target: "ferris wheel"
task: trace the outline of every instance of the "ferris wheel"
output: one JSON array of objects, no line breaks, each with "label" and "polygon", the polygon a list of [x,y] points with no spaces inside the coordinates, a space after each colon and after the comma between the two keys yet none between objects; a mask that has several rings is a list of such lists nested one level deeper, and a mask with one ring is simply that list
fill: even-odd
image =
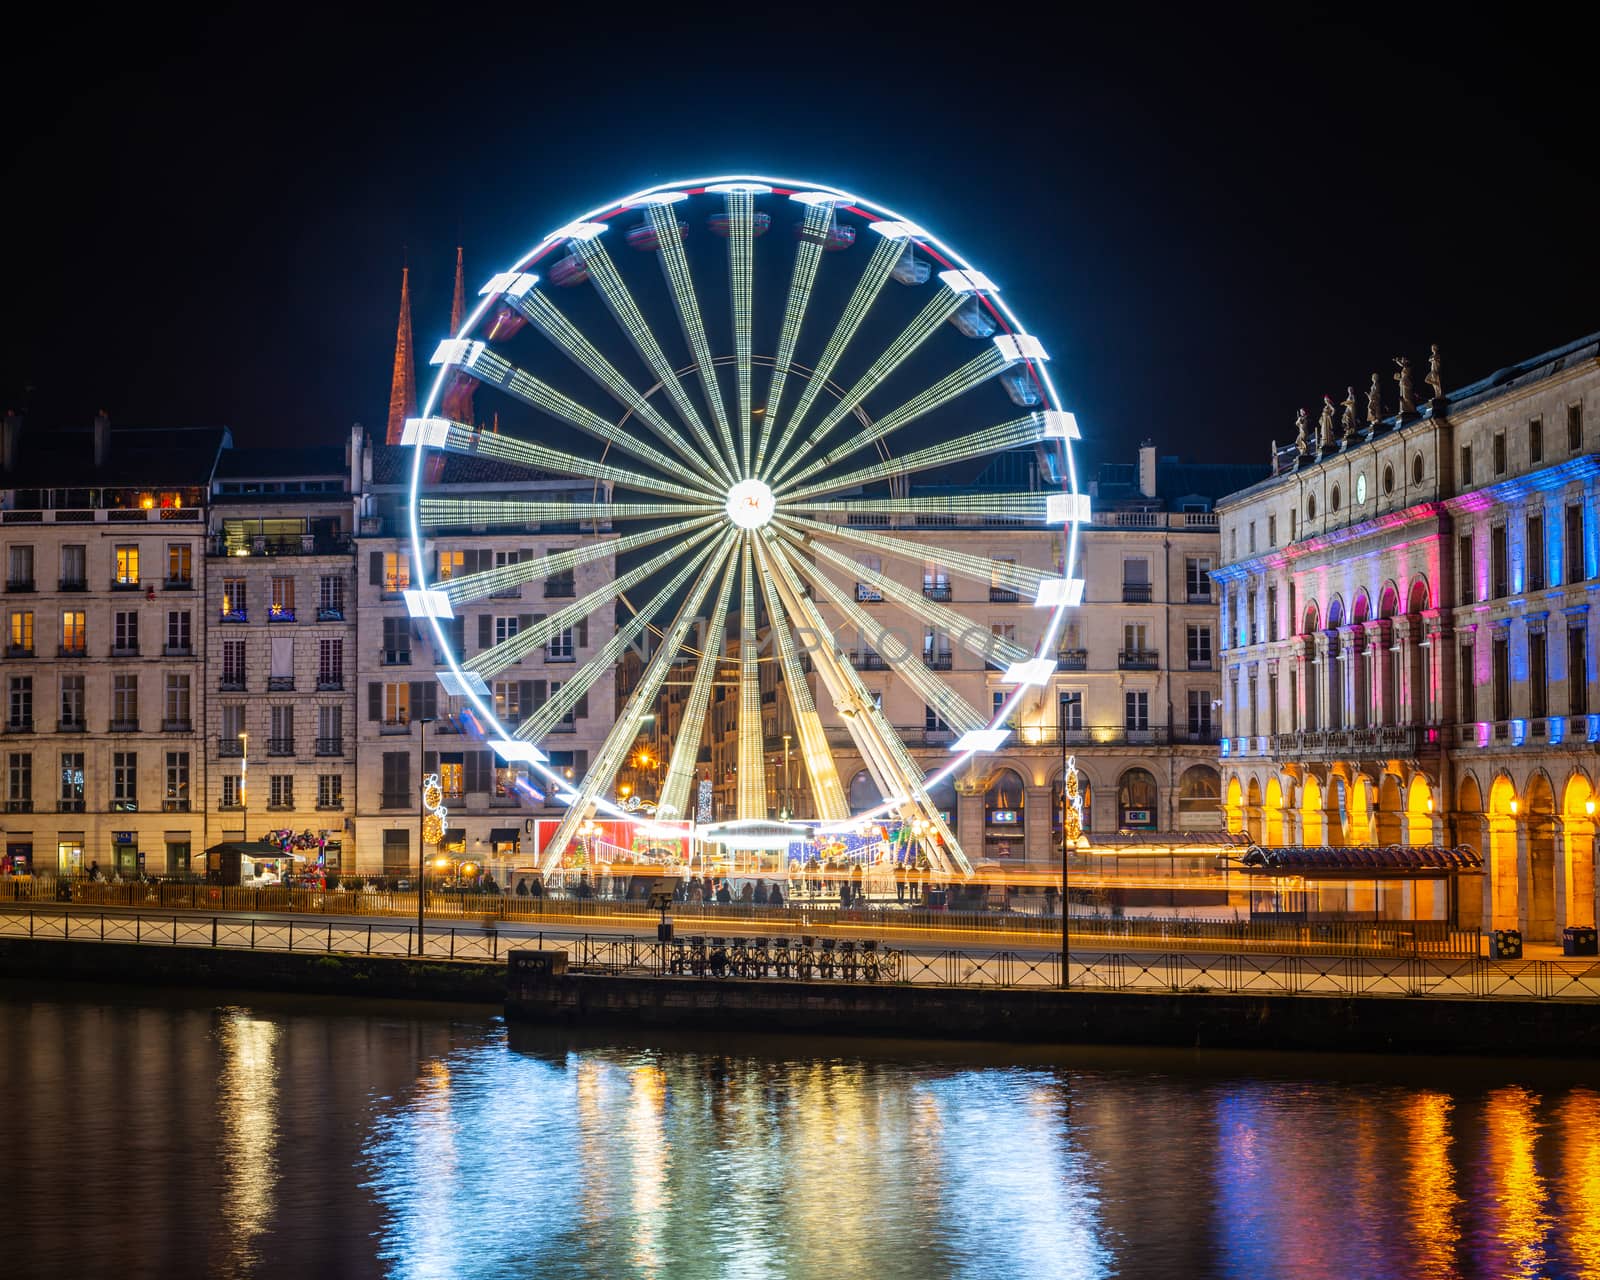
[{"label": "ferris wheel", "polygon": [[[977,754],[1001,748],[1014,709],[1049,684],[1064,613],[1083,598],[1073,565],[1088,503],[1076,490],[1070,443],[1079,433],[1051,383],[1044,343],[1021,324],[993,281],[929,231],[881,205],[823,184],[739,175],[665,184],[619,198],[554,231],[482,289],[479,306],[432,357],[439,370],[421,417],[407,421],[404,443],[415,446],[409,502],[416,578],[406,596],[412,615],[432,619],[445,691],[470,702],[501,761],[520,763],[568,805],[541,857],[550,870],[592,815],[629,816],[610,799],[616,778],[672,672],[688,677],[688,691],[661,781],[656,818],[689,819],[714,685],[733,691],[737,819],[754,823],[769,817],[759,668],[775,662],[814,810],[823,825],[871,817],[917,825],[945,872],[970,873],[970,863],[928,792]],[[1008,693],[978,707],[909,645],[881,644],[882,659],[954,734],[948,756],[925,769],[880,709],[838,634],[882,630],[863,602],[882,599],[985,661]],[[471,658],[453,651],[443,621],[477,600],[615,555],[611,580]],[[609,531],[574,548],[428,583],[422,551],[433,531],[469,525],[511,531],[558,520]],[[1030,649],[872,566],[881,555],[938,561],[951,575],[1002,588],[1047,613],[1038,647]],[[501,723],[488,683],[580,619],[617,613],[617,629],[543,704],[516,723]],[[540,745],[629,647],[650,638],[649,658],[581,778],[554,771]],[[592,487],[591,501],[549,502],[455,496],[437,490],[430,455],[479,455]],[[971,521],[1066,531],[1047,570],[928,540]],[[852,814],[818,706],[832,704],[883,800],[866,814]],[[988,460],[1031,445],[1042,462],[1024,487],[973,483]],[[731,621],[764,641],[722,648]]]}]

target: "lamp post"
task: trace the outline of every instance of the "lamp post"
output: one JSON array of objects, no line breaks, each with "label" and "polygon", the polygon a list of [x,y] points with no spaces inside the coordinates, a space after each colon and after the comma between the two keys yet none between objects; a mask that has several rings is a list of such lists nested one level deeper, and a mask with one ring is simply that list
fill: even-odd
[{"label": "lamp post", "polygon": [[783,737],[784,747],[784,767],[782,793],[783,803],[783,811],[782,816],[786,822],[791,815],[790,792],[790,747],[791,735],[786,733]]},{"label": "lamp post", "polygon": [[426,726],[432,722],[432,718],[419,718],[420,727],[419,794],[419,853],[418,866],[419,870],[417,890],[418,896],[417,954],[420,958],[424,953],[424,923],[426,862],[425,857],[426,842],[424,837],[427,809],[422,793],[426,790]]},{"label": "lamp post", "polygon": [[241,731],[238,735],[241,745],[240,799],[242,811],[242,841],[248,844],[247,770],[248,766],[247,743],[247,732]]},{"label": "lamp post", "polygon": [[1059,733],[1061,745],[1062,772],[1061,777],[1061,793],[1062,884],[1061,906],[1062,916],[1062,987],[1070,987],[1069,882],[1067,770],[1069,766],[1067,746],[1066,717],[1064,707],[1059,717]]}]

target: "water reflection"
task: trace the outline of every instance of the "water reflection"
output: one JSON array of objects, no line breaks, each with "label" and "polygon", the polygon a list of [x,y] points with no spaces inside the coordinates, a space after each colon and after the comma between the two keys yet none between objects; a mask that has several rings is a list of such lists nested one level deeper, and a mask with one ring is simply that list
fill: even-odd
[{"label": "water reflection", "polygon": [[1415,1274],[1425,1280],[1445,1280],[1456,1275],[1456,1251],[1460,1233],[1455,1221],[1459,1202],[1452,1163],[1450,1122],[1452,1106],[1449,1096],[1432,1090],[1418,1092],[1400,1106],[1410,1185],[1408,1233],[1414,1250]]},{"label": "water reflection", "polygon": [[1544,1274],[1547,1264],[1546,1237],[1553,1223],[1546,1206],[1546,1184],[1537,1167],[1535,1144],[1539,1128],[1537,1095],[1520,1086],[1511,1086],[1490,1092],[1485,1105],[1486,1137],[1496,1173],[1493,1217],[1502,1249],[1500,1264],[1508,1275],[1537,1276]]},{"label": "water reflection", "polygon": [[1562,1174],[1567,1210],[1562,1216],[1568,1226],[1567,1243],[1577,1275],[1586,1280],[1600,1279],[1600,1095],[1587,1090],[1577,1090],[1558,1108],[1563,1146]]},{"label": "water reflection", "polygon": [[218,1010],[219,1069],[217,1075],[217,1102],[221,1125],[220,1159],[222,1179],[218,1208],[224,1229],[212,1235],[208,1271],[223,1277],[247,1276],[263,1261],[260,1238],[267,1230],[273,1214],[278,1175],[277,1127],[278,1065],[276,1061],[280,1027],[237,1007]]}]

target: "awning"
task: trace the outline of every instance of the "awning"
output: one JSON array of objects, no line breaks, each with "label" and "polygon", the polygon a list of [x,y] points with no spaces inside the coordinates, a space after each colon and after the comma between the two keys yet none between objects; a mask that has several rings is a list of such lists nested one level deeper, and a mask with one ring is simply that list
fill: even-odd
[{"label": "awning", "polygon": [[520,839],[520,829],[514,828],[492,828],[489,833],[489,840],[490,844],[518,843]]},{"label": "awning", "polygon": [[1245,873],[1264,876],[1296,876],[1311,880],[1441,879],[1483,873],[1482,857],[1468,847],[1377,845],[1349,846],[1296,846],[1265,848],[1254,846],[1238,858],[1218,857],[1219,864],[1226,863]]}]

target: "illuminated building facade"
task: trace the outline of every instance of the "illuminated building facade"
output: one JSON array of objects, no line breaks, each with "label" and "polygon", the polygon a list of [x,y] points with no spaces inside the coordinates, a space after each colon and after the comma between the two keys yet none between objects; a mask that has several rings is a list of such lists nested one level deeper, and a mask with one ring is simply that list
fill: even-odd
[{"label": "illuminated building facade", "polygon": [[[1273,476],[1220,502],[1223,657],[1223,774],[1229,823],[1265,844],[1463,844],[1485,854],[1487,875],[1462,882],[1457,904],[1429,886],[1387,888],[1386,913],[1458,919],[1548,942],[1565,926],[1594,924],[1594,757],[1600,730],[1594,607],[1600,599],[1600,334],[1519,363],[1405,413],[1277,451]],[[1372,890],[1324,892],[1322,908],[1373,911]]]}]

